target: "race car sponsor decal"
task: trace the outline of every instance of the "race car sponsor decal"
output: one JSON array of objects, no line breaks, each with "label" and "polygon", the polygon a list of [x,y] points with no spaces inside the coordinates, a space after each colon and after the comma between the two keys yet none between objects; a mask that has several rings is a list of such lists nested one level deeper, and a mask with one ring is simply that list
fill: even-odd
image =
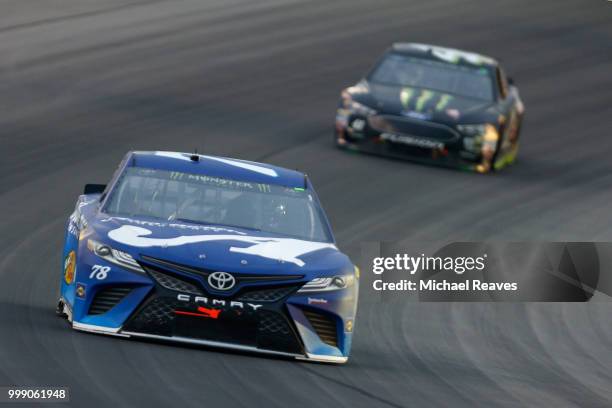
[{"label": "race car sponsor decal", "polygon": [[435,92],[427,90],[422,90],[421,95],[417,98],[415,107],[417,111],[422,111],[425,106],[425,105],[430,99],[434,97],[435,93]]},{"label": "race car sponsor decal", "polygon": [[215,319],[218,318],[218,317],[221,312],[221,310],[217,309],[211,309],[203,307],[198,307],[197,311],[207,316],[208,317]]},{"label": "race car sponsor decal", "polygon": [[182,302],[191,303],[202,304],[207,306],[216,307],[244,310],[256,311],[263,306],[260,304],[256,304],[247,302],[235,301],[219,299],[214,299],[202,296],[193,296],[186,294],[177,294],[177,300]]},{"label": "race car sponsor decal", "polygon": [[345,327],[345,331],[350,333],[351,332],[353,331],[353,320],[350,320],[350,319],[346,321]]},{"label": "race car sponsor decal", "polygon": [[79,298],[84,299],[86,296],[86,285],[81,283],[77,283],[76,291],[76,296]]},{"label": "race car sponsor decal", "polygon": [[68,228],[68,232],[72,235],[78,238],[81,231],[87,228],[87,221],[81,212],[82,208],[92,203],[97,200],[88,200],[90,201],[83,200],[82,195],[77,202],[75,209],[69,218]]},{"label": "race car sponsor decal", "polygon": [[76,264],[76,254],[74,250],[69,252],[69,253],[65,259],[64,264],[64,279],[67,284],[72,284],[74,280]]},{"label": "race car sponsor decal", "polygon": [[402,113],[406,116],[414,117],[418,119],[426,119],[431,118],[431,114],[424,118],[422,111],[436,111],[440,112],[446,109],[451,101],[454,99],[452,95],[424,89],[419,92],[412,88],[407,87],[400,90],[400,101],[404,109]]},{"label": "race car sponsor decal", "polygon": [[400,101],[404,108],[408,108],[411,99],[415,92],[416,91],[412,88],[406,87],[408,88],[403,88],[400,92]]},{"label": "race car sponsor decal", "polygon": [[408,145],[415,146],[423,148],[432,149],[437,149],[442,150],[446,146],[442,143],[426,139],[417,138],[409,135],[402,135],[391,133],[382,133],[380,136],[381,140],[388,141],[395,143]]},{"label": "race car sponsor decal", "polygon": [[[202,155],[198,155],[201,159],[211,160],[223,163],[229,165],[241,168],[262,174],[272,177],[278,177],[277,172],[273,169],[242,161]],[[173,152],[157,151],[154,155],[178,159],[180,160],[191,161],[190,157],[194,154],[179,153]]]},{"label": "race car sponsor decal", "polygon": [[76,238],[78,238],[79,234],[79,230],[77,226],[77,219],[75,214],[74,213],[70,216],[69,220],[68,227],[67,226],[68,233]]},{"label": "race car sponsor decal", "polygon": [[447,94],[441,94],[440,98],[435,107],[436,111],[441,111],[446,108],[446,107],[453,98],[451,95]]},{"label": "race car sponsor decal", "polygon": [[221,312],[221,309],[213,309],[202,307],[198,307],[196,312],[192,312],[180,310],[175,310],[174,312],[175,314],[191,316],[209,318],[214,319],[218,319]]},{"label": "race car sponsor decal", "polygon": [[104,223],[114,221],[134,224],[147,227],[166,228],[182,229],[187,230],[200,231],[204,231],[218,233],[222,232],[240,235],[246,235],[244,232],[229,228],[218,226],[213,226],[189,224],[185,224],[177,222],[161,222],[141,220],[123,217],[108,217],[99,221]]},{"label": "race car sponsor decal", "polygon": [[[206,185],[210,185],[238,191],[253,191],[257,190],[261,192],[265,192],[269,193],[273,190],[269,184],[241,181],[218,177],[214,177],[206,175],[181,172],[176,171],[172,171],[166,174],[165,176],[172,180],[184,180],[193,183],[198,183]],[[140,172],[146,171],[147,172],[154,171],[149,169],[137,170]],[[159,173],[156,175],[164,177],[164,175]]]},{"label": "race car sponsor decal", "polygon": [[159,238],[149,237],[152,233],[150,229],[129,225],[125,225],[108,232],[109,238],[120,243],[136,247],[171,247],[189,244],[216,241],[236,241],[252,245],[245,247],[230,246],[230,252],[252,255],[270,259],[293,263],[301,267],[306,264],[298,256],[328,248],[337,250],[335,244],[305,241],[291,238],[259,237],[244,235],[227,235],[223,234],[199,235],[186,235],[169,238]]},{"label": "race car sponsor decal", "polygon": [[87,228],[87,222],[85,218],[81,213],[79,207],[69,216],[68,231],[69,233],[77,238],[78,238],[81,230]]}]

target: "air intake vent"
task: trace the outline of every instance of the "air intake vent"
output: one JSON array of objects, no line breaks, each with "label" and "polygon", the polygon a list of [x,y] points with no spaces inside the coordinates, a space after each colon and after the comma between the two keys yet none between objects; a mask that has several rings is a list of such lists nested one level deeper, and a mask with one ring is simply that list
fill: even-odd
[{"label": "air intake vent", "polygon": [[156,280],[158,284],[165,288],[170,290],[194,294],[198,295],[203,293],[200,289],[193,284],[177,277],[173,275],[168,274],[146,267],[147,272]]},{"label": "air intake vent", "polygon": [[259,321],[258,328],[259,332],[268,334],[277,335],[291,335],[291,329],[288,324],[285,318],[281,314],[270,311],[264,310],[259,313]]},{"label": "air intake vent", "polygon": [[337,325],[334,319],[330,316],[308,310],[303,310],[304,314],[322,341],[327,344],[334,347],[338,347]]},{"label": "air intake vent", "polygon": [[88,315],[99,315],[109,311],[131,292],[132,288],[128,287],[109,287],[101,290],[97,292],[90,306]]},{"label": "air intake vent", "polygon": [[236,299],[239,301],[267,302],[275,302],[280,300],[297,290],[298,286],[290,286],[288,287],[281,287],[261,289],[250,290],[245,293],[241,295]]}]

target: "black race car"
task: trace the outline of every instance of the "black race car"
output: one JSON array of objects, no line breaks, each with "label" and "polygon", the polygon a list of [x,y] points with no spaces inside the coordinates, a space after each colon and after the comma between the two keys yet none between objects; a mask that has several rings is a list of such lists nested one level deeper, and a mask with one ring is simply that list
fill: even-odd
[{"label": "black race car", "polygon": [[338,147],[421,161],[436,162],[445,165],[484,173],[501,168],[515,160],[518,149],[519,135],[524,109],[518,90],[506,76],[497,61],[486,56],[454,49],[415,43],[395,43],[384,55],[367,76],[355,85],[343,90],[337,111],[334,140]]}]

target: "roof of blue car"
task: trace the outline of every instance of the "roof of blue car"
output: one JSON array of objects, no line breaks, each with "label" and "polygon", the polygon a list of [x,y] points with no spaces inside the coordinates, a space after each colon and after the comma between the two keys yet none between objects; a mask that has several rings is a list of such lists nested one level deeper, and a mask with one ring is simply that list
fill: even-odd
[{"label": "roof of blue car", "polygon": [[235,180],[278,185],[290,187],[305,187],[305,175],[301,172],[267,164],[230,158],[206,155],[197,155],[197,160],[192,159],[193,153],[187,153],[163,151],[136,151],[131,154],[128,166],[137,167],[142,167],[195,174],[199,174]]}]

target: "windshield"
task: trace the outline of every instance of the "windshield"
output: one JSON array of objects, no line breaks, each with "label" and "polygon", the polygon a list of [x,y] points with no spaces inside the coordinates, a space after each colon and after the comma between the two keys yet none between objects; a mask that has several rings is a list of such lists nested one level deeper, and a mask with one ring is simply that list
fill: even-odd
[{"label": "windshield", "polygon": [[111,193],[104,210],[107,214],[134,217],[150,217],[165,220],[171,220],[205,224],[233,226],[284,235],[304,240],[330,242],[331,237],[326,224],[323,220],[322,210],[310,191],[300,188],[291,188],[275,185],[239,181],[203,175],[135,167],[126,170]]},{"label": "windshield", "polygon": [[424,88],[481,100],[492,101],[494,97],[493,84],[488,68],[482,67],[469,67],[462,65],[447,63],[421,58],[401,55],[392,53],[387,55],[368,77],[371,82],[397,86],[416,87]]}]

